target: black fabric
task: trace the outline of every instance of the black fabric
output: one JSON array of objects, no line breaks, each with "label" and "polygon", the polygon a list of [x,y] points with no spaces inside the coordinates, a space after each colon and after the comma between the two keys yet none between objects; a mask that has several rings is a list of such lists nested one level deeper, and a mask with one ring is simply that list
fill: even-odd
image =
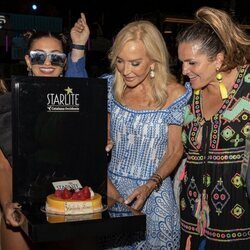
[{"label": "black fabric", "polygon": [[11,164],[12,164],[12,140],[11,111],[11,94],[12,93],[8,92],[7,93],[0,95],[0,148],[4,154]]}]

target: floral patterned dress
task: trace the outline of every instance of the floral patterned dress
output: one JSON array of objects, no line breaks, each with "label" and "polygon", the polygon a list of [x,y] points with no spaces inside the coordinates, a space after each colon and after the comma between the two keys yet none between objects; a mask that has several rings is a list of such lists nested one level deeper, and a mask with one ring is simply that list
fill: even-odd
[{"label": "floral patterned dress", "polygon": [[[126,197],[132,193],[135,188],[146,183],[158,167],[161,160],[165,152],[168,139],[168,126],[172,124],[182,125],[184,116],[184,107],[191,95],[191,89],[188,84],[186,93],[175,101],[172,105],[165,109],[161,110],[133,110],[123,106],[114,99],[110,90],[108,107],[111,119],[111,138],[114,145],[112,151],[112,155],[108,170],[109,177],[122,196]],[[146,215],[146,223],[147,227],[145,241],[138,241],[122,249],[179,249],[180,239],[180,224],[179,215],[173,192],[172,180],[169,176],[163,182],[159,191],[153,191],[147,200],[142,210]],[[108,77],[109,89],[111,89],[112,77]]]},{"label": "floral patterned dress", "polygon": [[[191,245],[191,249],[240,249],[238,250],[248,249],[250,245],[250,205],[241,175],[241,167],[245,154],[246,137],[250,130],[250,67],[247,65],[242,67],[227,99],[225,99],[223,104],[219,111],[209,120],[204,120],[202,114],[201,95],[193,95],[187,108],[185,116],[183,138],[186,150],[187,158],[185,172],[182,184],[182,188],[180,196],[181,222],[182,234],[181,249],[185,249],[185,245]],[[197,142],[197,138],[200,132],[202,133],[202,141],[200,147]]]}]

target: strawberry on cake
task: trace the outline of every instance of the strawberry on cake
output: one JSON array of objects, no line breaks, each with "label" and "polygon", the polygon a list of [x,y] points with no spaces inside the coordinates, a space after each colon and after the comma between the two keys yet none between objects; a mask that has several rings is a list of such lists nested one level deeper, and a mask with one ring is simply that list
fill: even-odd
[{"label": "strawberry on cake", "polygon": [[84,214],[99,212],[103,209],[102,202],[102,198],[100,194],[96,193],[95,194],[90,187],[86,186],[80,189],[72,190],[67,188],[56,190],[54,194],[47,195],[46,206],[46,211],[50,213],[61,214],[65,215]]}]

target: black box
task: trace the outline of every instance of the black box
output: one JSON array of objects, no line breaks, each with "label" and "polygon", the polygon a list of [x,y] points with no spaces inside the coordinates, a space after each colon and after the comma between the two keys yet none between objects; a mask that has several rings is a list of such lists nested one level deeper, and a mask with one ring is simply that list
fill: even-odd
[{"label": "black box", "polygon": [[[13,200],[20,203],[27,219],[22,228],[34,242],[44,242],[79,237],[84,231],[86,236],[95,235],[100,236],[105,234],[141,231],[145,230],[146,216],[114,201],[114,206],[121,206],[121,214],[114,214],[111,208],[107,208],[107,169],[108,161],[105,149],[107,137],[107,85],[106,80],[92,78],[28,77],[14,76],[12,80],[12,111],[13,151]],[[102,195],[105,211],[93,215],[51,217],[43,211],[47,195],[54,192],[52,181],[78,179],[83,186],[87,185]]]}]

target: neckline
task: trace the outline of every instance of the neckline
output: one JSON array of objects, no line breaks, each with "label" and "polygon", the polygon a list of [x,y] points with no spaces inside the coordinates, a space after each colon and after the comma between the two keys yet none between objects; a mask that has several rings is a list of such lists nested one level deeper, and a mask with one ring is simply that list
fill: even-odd
[{"label": "neckline", "polygon": [[194,104],[195,113],[197,121],[200,125],[201,126],[203,126],[205,122],[210,121],[217,119],[218,119],[218,116],[222,114],[227,108],[232,99],[235,95],[238,89],[241,84],[244,74],[245,69],[248,67],[244,66],[239,70],[239,72],[235,81],[230,91],[229,92],[228,97],[225,99],[224,100],[219,110],[212,116],[208,119],[206,119],[203,115],[201,102],[202,98],[201,94],[200,92],[197,96],[196,94],[194,98],[195,106]]},{"label": "neckline", "polygon": [[192,93],[192,89],[190,84],[188,83],[186,83],[185,86],[186,90],[184,94],[180,96],[172,103],[167,107],[162,109],[143,109],[139,110],[131,109],[131,108],[124,105],[123,105],[117,101],[113,98],[114,103],[116,103],[116,105],[125,110],[134,113],[146,113],[163,112],[168,112],[168,110],[172,109],[177,103],[183,100],[188,97],[190,97]]}]

